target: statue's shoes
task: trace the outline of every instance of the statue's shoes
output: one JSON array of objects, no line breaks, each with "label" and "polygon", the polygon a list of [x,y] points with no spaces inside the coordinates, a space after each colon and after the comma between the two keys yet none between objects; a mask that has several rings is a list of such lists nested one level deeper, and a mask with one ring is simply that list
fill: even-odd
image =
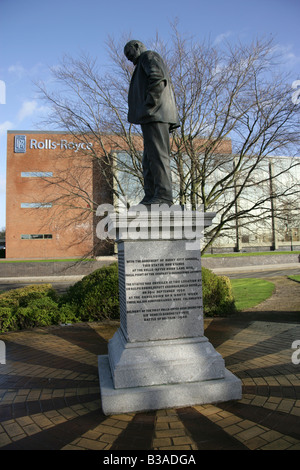
[{"label": "statue's shoes", "polygon": [[165,204],[169,206],[171,206],[173,205],[173,201],[169,200],[165,200],[157,198],[155,198],[155,197],[151,199],[147,202],[142,203],[146,205],[150,205],[154,204],[157,205],[161,205]]}]

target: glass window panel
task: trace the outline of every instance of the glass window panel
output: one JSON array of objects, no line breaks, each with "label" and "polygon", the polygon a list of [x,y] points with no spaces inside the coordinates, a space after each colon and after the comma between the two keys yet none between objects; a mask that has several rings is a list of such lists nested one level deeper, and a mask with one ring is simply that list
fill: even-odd
[{"label": "glass window panel", "polygon": [[32,239],[30,240],[41,239],[52,239],[52,234],[22,234],[21,237],[21,239],[27,240]]},{"label": "glass window panel", "polygon": [[21,172],[21,177],[53,177],[53,172],[45,172],[38,171],[34,172]]},{"label": "glass window panel", "polygon": [[52,204],[50,203],[21,203],[21,208],[51,208],[52,206]]}]

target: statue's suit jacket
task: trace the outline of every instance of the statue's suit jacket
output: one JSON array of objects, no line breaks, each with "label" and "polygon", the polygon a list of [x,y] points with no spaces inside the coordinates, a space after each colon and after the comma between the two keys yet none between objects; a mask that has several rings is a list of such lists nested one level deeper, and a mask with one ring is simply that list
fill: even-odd
[{"label": "statue's suit jacket", "polygon": [[152,122],[160,122],[169,123],[171,129],[178,127],[179,123],[178,115],[171,81],[167,68],[159,54],[153,51],[147,51],[142,53],[139,57],[131,80],[128,97],[128,122],[136,124],[146,124]]}]

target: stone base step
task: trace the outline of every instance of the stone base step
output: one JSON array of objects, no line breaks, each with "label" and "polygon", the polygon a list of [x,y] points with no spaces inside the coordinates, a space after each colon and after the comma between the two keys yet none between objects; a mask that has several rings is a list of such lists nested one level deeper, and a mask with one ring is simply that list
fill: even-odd
[{"label": "stone base step", "polygon": [[98,367],[103,414],[108,415],[132,412],[198,405],[210,403],[215,403],[241,399],[242,395],[242,390],[241,381],[229,371],[225,368],[225,375],[223,379],[209,380],[205,381],[139,387],[118,389],[114,388],[109,362],[108,355],[98,356]]}]

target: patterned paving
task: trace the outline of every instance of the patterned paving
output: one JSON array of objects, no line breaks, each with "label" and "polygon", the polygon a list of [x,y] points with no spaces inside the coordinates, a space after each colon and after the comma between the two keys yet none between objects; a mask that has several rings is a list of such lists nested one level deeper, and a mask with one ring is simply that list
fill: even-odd
[{"label": "patterned paving", "polygon": [[292,364],[292,342],[300,339],[300,326],[296,324],[264,321],[248,321],[240,319],[206,319],[205,324],[205,334],[225,359],[226,366],[243,381],[243,397],[240,401],[138,413],[104,416],[101,409],[97,365],[97,355],[107,354],[107,341],[119,325],[93,323],[43,328],[0,335],[6,346],[6,364],[0,364],[0,450],[40,449],[59,450],[168,450],[232,449],[237,450],[300,450],[300,365]]}]

